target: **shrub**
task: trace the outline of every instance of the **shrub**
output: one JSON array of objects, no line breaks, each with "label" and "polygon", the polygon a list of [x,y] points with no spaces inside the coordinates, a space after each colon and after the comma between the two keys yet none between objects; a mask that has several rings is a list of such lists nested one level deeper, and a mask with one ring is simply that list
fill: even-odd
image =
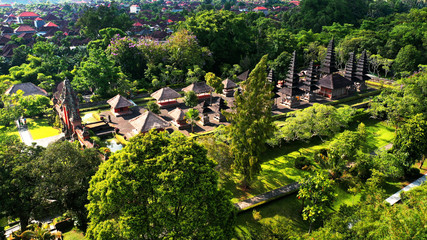
[{"label": "shrub", "polygon": [[259,211],[256,211],[255,208],[252,212],[253,218],[255,221],[258,221],[262,219],[262,217]]},{"label": "shrub", "polygon": [[295,168],[300,169],[306,169],[311,165],[310,161],[305,157],[301,156],[296,158],[294,164]]}]

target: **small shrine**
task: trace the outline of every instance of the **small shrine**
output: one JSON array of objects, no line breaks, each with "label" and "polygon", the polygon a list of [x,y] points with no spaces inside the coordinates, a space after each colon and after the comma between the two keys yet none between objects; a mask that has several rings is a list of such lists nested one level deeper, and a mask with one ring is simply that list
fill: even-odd
[{"label": "small shrine", "polygon": [[209,105],[207,101],[203,101],[203,102],[199,104],[196,108],[199,112],[201,115],[200,122],[202,126],[204,126],[210,123],[210,122],[209,118],[208,113],[212,112],[212,109],[209,108]]},{"label": "small shrine", "polygon": [[180,108],[175,108],[175,109],[171,111],[168,113],[172,118],[172,124],[178,128],[180,130],[184,129],[190,126],[187,122],[185,118],[185,114],[183,110]]},{"label": "small shrine", "polygon": [[118,116],[130,114],[132,113],[130,109],[130,107],[134,106],[134,103],[129,101],[129,100],[119,94],[114,97],[108,100],[107,102],[110,106],[111,108],[111,112],[116,116]]},{"label": "small shrine", "polygon": [[179,93],[172,89],[168,87],[163,87],[165,88],[160,89],[150,95],[155,99],[156,99],[158,105],[163,108],[168,107],[170,107],[178,105],[178,103],[177,99],[181,97],[181,96]]},{"label": "small shrine", "polygon": [[233,81],[228,78],[223,81],[222,80],[223,87],[224,85],[223,91],[223,95],[227,97],[233,97],[233,95],[235,91],[234,89],[237,87],[237,84],[233,82]]},{"label": "small shrine", "polygon": [[223,110],[229,109],[228,108],[223,98],[219,98],[216,103],[213,104],[211,108],[215,113],[214,116],[214,120],[218,121],[219,122],[223,122],[227,121],[225,117],[222,113],[222,109]]}]

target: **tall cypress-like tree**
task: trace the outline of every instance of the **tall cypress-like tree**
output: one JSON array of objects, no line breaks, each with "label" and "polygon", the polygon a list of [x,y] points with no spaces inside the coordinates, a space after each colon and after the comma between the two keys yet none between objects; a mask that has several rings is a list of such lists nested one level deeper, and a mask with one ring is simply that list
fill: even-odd
[{"label": "tall cypress-like tree", "polygon": [[257,173],[261,170],[260,163],[260,155],[265,149],[265,142],[273,133],[274,128],[272,119],[271,110],[273,102],[272,97],[272,86],[267,81],[267,73],[266,69],[267,55],[265,55],[251,72],[248,79],[241,84],[243,90],[242,94],[235,93],[235,107],[231,113],[226,114],[227,119],[232,123],[230,128],[231,140],[230,150],[234,156],[234,170],[241,174],[243,178],[243,185],[248,186],[254,178]]}]

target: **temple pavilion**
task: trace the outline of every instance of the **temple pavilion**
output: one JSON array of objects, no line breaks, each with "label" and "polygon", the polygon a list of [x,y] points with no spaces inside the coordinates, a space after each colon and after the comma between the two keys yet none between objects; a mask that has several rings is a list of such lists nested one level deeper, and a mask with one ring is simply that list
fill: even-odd
[{"label": "temple pavilion", "polygon": [[194,91],[199,99],[204,99],[211,98],[212,96],[212,92],[214,89],[206,84],[205,82],[195,82],[190,85],[182,89],[185,92]]},{"label": "temple pavilion", "polygon": [[160,89],[150,95],[155,99],[156,99],[158,105],[163,108],[166,107],[176,106],[178,103],[177,99],[181,97],[181,96],[179,93],[172,89],[168,87],[163,87],[165,88]]},{"label": "temple pavilion", "polygon": [[153,129],[160,131],[164,130],[165,128],[169,126],[169,123],[161,118],[161,117],[150,111],[147,111],[142,114],[128,121],[134,128],[132,131],[132,135],[136,135],[140,133],[145,133]]},{"label": "temple pavilion", "polygon": [[107,102],[110,106],[111,108],[111,112],[116,116],[124,115],[132,113],[130,109],[130,107],[134,106],[134,103],[130,101],[124,97],[119,94],[114,97],[108,100]]},{"label": "temple pavilion", "polygon": [[328,45],[326,57],[321,70],[323,74],[318,83],[320,89],[317,93],[330,99],[335,99],[343,97],[348,95],[348,89],[353,85],[352,81],[344,77],[339,74],[335,64],[335,57],[334,42],[333,38]]}]

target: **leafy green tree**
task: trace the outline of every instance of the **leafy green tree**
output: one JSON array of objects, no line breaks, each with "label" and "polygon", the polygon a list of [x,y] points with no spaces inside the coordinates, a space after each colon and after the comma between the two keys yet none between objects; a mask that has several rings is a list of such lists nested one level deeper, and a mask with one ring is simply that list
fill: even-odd
[{"label": "leafy green tree", "polygon": [[[222,63],[234,64],[239,62],[246,54],[249,50],[250,36],[251,36],[249,27],[246,23],[244,16],[241,14],[238,15],[230,11],[216,11],[213,10],[209,11],[203,11],[199,12],[194,16],[188,18],[182,24],[188,31],[195,34],[201,46],[207,47],[212,52],[215,63]],[[228,49],[225,52],[224,49]]]},{"label": "leafy green tree", "polygon": [[40,95],[29,95],[31,96],[26,96],[19,99],[19,103],[21,107],[25,109],[24,114],[25,116],[32,117],[43,114],[50,106],[50,100],[48,97]]},{"label": "leafy green tree", "polygon": [[40,153],[41,149],[26,145],[22,143],[16,138],[4,137],[6,138],[0,138],[1,142],[0,147],[0,202],[2,203],[0,206],[0,213],[4,216],[19,217],[22,232],[26,229],[33,212],[36,208],[40,206],[40,201],[33,198],[36,190],[35,186],[38,184],[38,179],[32,172],[34,169],[32,165],[32,161],[37,158]]},{"label": "leafy green tree", "polygon": [[195,107],[198,103],[198,98],[195,92],[193,91],[188,91],[190,92],[186,92],[184,98],[184,102],[186,106],[191,107]]},{"label": "leafy green tree", "polygon": [[300,183],[301,185],[297,197],[302,200],[302,213],[303,219],[309,221],[309,233],[311,230],[313,223],[322,219],[326,216],[326,208],[330,207],[335,199],[334,188],[334,180],[329,179],[327,175],[317,171],[316,176],[304,180]]},{"label": "leafy green tree", "polygon": [[427,124],[426,117],[420,113],[407,120],[405,124],[404,124],[397,130],[396,137],[393,144],[393,152],[398,153],[405,154],[406,156],[405,166],[407,171],[417,161],[421,160],[420,169],[427,154]]},{"label": "leafy green tree", "polygon": [[218,77],[213,73],[211,72],[207,72],[205,76],[205,80],[208,85],[214,88],[216,93],[221,93],[224,87],[224,85],[222,83],[222,79]]},{"label": "leafy green tree", "polygon": [[156,114],[160,114],[160,108],[158,104],[154,101],[151,101],[147,103],[147,109],[152,112]]},{"label": "leafy green tree", "polygon": [[420,64],[419,59],[420,59],[419,55],[420,55],[418,50],[413,46],[411,45],[407,45],[401,49],[397,55],[393,65],[396,70],[396,71],[400,72],[407,71],[412,72],[418,69],[417,68],[418,64]]},{"label": "leafy green tree", "polygon": [[286,124],[279,129],[279,137],[283,138],[285,141],[306,140],[316,136],[323,137],[330,137],[338,133],[341,128],[346,126],[351,120],[353,115],[355,114],[355,110],[349,107],[336,108],[332,106],[317,104],[315,104],[311,107],[309,107],[297,112],[285,120]]},{"label": "leafy green tree", "polygon": [[122,29],[120,30],[127,31],[131,27],[132,23],[129,17],[129,15],[124,12],[120,12],[119,7],[117,3],[113,1],[109,6],[105,5],[101,5],[97,7],[85,7],[84,11],[82,15],[78,20],[76,25],[81,28],[82,33],[87,36],[93,39],[99,37],[98,32],[100,29],[109,28],[107,27]]},{"label": "leafy green tree", "polygon": [[188,121],[191,126],[191,132],[194,132],[194,126],[199,119],[200,121],[199,112],[197,109],[190,109],[186,112],[185,117],[185,119]]},{"label": "leafy green tree", "polygon": [[[89,182],[91,178],[96,172],[101,161],[99,154],[95,149],[90,149],[80,150],[80,146],[66,141],[59,141],[49,145],[33,163],[34,167],[33,174],[39,178],[36,187],[34,198],[44,200],[48,199],[55,200],[54,206],[56,205],[60,213],[67,211],[71,212],[78,222],[78,227],[85,231],[87,224],[87,211],[85,207],[88,202],[87,197],[87,191],[89,188]],[[52,209],[52,204],[46,203],[46,201],[41,201],[44,211],[47,209]]]},{"label": "leafy green tree", "polygon": [[108,58],[105,52],[100,49],[94,48],[89,50],[89,56],[87,60],[83,62],[73,70],[74,78],[72,82],[73,86],[78,90],[92,90],[95,94],[99,94],[103,97],[107,97],[116,93],[122,93],[128,91],[130,87],[130,84],[125,75],[120,70],[119,66],[114,66],[114,62]]},{"label": "leafy green tree", "polygon": [[90,222],[86,237],[90,239],[134,239],[136,235],[141,239],[169,238],[174,239],[230,239],[234,231],[234,208],[230,201],[230,194],[218,188],[218,174],[213,170],[214,162],[207,159],[205,149],[192,140],[182,136],[170,137],[164,132],[152,131],[146,134],[134,137],[124,149],[112,155],[110,159],[102,164],[90,183],[88,209]]},{"label": "leafy green tree", "polygon": [[23,95],[23,91],[19,91],[15,94],[7,95],[3,95],[2,98],[3,108],[0,108],[0,125],[7,126],[5,127],[10,126],[10,125],[13,121],[18,119],[21,115],[22,116],[25,110],[19,103],[19,102]]},{"label": "leafy green tree", "polygon": [[348,0],[335,0],[331,1],[327,0],[306,0],[301,2],[300,8],[289,12],[290,17],[287,24],[298,29],[311,29],[316,32],[320,32],[323,26],[331,26],[334,22],[342,24],[346,23],[357,24],[359,20],[366,16],[368,9],[367,1],[361,0],[354,1]]},{"label": "leafy green tree", "polygon": [[255,177],[257,173],[261,170],[259,159],[261,154],[266,147],[266,141],[270,138],[274,131],[273,121],[271,116],[272,98],[271,86],[266,79],[266,73],[267,55],[265,55],[251,72],[247,80],[241,84],[243,90],[242,94],[235,93],[235,106],[232,112],[226,114],[227,119],[231,122],[230,135],[231,140],[230,145],[230,149],[234,156],[234,162],[233,166],[236,172],[241,173],[243,180],[243,185],[248,186]]}]

